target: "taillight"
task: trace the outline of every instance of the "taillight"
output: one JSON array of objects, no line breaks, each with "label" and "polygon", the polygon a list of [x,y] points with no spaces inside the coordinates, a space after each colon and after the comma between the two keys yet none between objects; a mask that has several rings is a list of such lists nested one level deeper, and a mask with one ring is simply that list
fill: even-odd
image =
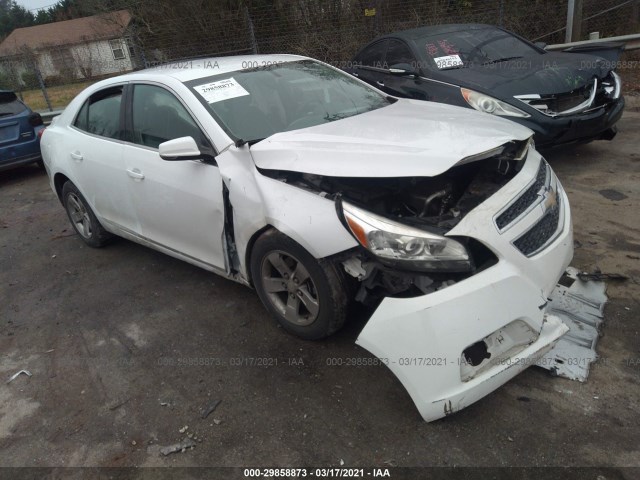
[{"label": "taillight", "polygon": [[41,115],[38,113],[32,113],[29,117],[29,122],[32,127],[35,127],[43,125],[43,121]]},{"label": "taillight", "polygon": [[37,136],[39,140],[40,140],[43,134],[46,129],[46,128],[47,127],[43,128],[37,132]]}]

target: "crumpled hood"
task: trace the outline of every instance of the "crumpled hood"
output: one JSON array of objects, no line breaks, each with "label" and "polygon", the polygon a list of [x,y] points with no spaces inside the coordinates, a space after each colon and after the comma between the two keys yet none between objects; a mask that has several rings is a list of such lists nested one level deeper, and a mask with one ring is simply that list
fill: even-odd
[{"label": "crumpled hood", "polygon": [[607,75],[610,70],[604,60],[592,55],[575,53],[549,52],[541,55],[537,54],[510,61],[487,65],[473,64],[467,68],[454,69],[443,71],[440,76],[443,80],[474,89],[489,92],[496,96],[503,98],[524,94],[555,94],[569,92],[593,81],[594,77],[602,78]]},{"label": "crumpled hood", "polygon": [[530,130],[513,122],[469,109],[429,102],[401,99],[392,105],[359,115],[317,126],[276,134],[252,146],[251,150],[256,166],[262,169],[291,171],[337,177],[381,177],[436,176],[446,171],[464,158],[487,151],[513,140],[524,140],[533,134]]}]

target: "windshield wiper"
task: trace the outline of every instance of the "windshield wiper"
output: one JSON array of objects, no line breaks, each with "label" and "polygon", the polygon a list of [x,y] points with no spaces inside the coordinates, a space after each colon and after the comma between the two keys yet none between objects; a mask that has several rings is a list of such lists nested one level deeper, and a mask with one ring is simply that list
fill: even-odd
[{"label": "windshield wiper", "polygon": [[511,60],[523,58],[522,56],[513,56],[511,57],[507,57],[489,61],[487,62],[482,63],[482,65],[488,65],[502,62]]}]

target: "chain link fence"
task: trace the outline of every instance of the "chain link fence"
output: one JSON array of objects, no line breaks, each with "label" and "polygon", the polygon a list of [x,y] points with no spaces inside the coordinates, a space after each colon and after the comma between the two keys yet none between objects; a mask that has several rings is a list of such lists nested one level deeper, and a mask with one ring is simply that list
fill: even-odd
[{"label": "chain link fence", "polygon": [[[178,0],[171,2],[140,0],[126,6],[134,19],[123,28],[121,37],[100,39],[98,48],[87,40],[84,45],[50,49],[47,53],[48,63],[42,61],[42,52],[26,50],[9,58],[0,58],[0,88],[11,88],[20,92],[27,103],[39,110],[63,107],[85,86],[104,77],[176,60],[198,57],[259,53],[291,53],[314,57],[339,67],[345,65],[360,48],[378,35],[419,26],[447,23],[487,23],[501,26],[531,40],[552,44],[565,42],[568,0],[322,0],[272,1],[258,0],[211,2],[199,0]],[[640,32],[640,0],[583,0],[581,37],[586,40],[590,32],[599,32],[600,38]]]}]

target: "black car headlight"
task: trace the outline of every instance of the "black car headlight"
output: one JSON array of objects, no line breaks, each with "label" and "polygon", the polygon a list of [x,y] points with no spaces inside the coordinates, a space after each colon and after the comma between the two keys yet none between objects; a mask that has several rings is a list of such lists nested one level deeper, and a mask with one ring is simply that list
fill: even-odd
[{"label": "black car headlight", "polygon": [[500,116],[505,116],[526,118],[531,116],[529,114],[507,103],[487,95],[471,90],[465,88],[461,88],[461,93],[466,102],[473,108],[484,113],[487,113]]},{"label": "black car headlight", "polygon": [[342,201],[342,212],[349,229],[358,242],[378,258],[383,263],[393,266],[420,271],[455,272],[465,272],[472,270],[472,262],[468,251],[459,241],[399,223],[369,212]]}]

